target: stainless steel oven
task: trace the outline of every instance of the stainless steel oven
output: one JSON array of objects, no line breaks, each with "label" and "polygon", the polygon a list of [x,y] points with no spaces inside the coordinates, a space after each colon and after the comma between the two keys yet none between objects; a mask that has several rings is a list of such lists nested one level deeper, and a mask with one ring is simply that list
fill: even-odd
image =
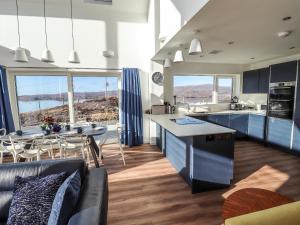
[{"label": "stainless steel oven", "polygon": [[284,82],[280,83],[271,83],[270,85],[269,102],[269,106],[268,115],[272,117],[291,119],[293,118],[294,105],[295,91],[295,82]]}]

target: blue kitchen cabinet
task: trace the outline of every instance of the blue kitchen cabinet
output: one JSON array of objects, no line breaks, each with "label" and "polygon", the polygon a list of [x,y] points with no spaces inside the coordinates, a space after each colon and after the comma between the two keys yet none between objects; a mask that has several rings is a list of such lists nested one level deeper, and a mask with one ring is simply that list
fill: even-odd
[{"label": "blue kitchen cabinet", "polygon": [[293,140],[293,144],[292,149],[295,151],[300,152],[300,120],[295,120],[294,123],[294,127]]},{"label": "blue kitchen cabinet", "polygon": [[257,93],[269,93],[269,83],[270,73],[270,69],[268,66],[267,68],[263,68],[259,70],[259,92]]},{"label": "blue kitchen cabinet", "polygon": [[298,75],[297,86],[297,90],[296,94],[297,93],[295,101],[296,101],[296,105],[294,117],[295,120],[300,121],[300,70],[299,65],[300,67],[300,61],[298,61]]},{"label": "blue kitchen cabinet", "polygon": [[248,134],[248,126],[249,114],[231,114],[230,117],[230,128],[235,130],[237,131],[236,136],[237,137],[246,137]]},{"label": "blue kitchen cabinet", "polygon": [[158,148],[162,151],[162,127],[160,125],[156,124],[156,144]]},{"label": "blue kitchen cabinet", "polygon": [[270,117],[268,119],[268,130],[267,139],[268,143],[272,144],[288,149],[290,149],[291,145],[291,139],[293,122],[294,121],[290,120]]},{"label": "blue kitchen cabinet", "polygon": [[224,114],[220,115],[216,114],[218,115],[209,115],[207,119],[210,122],[220,125],[220,126],[229,127],[230,121],[229,123],[229,118],[230,118],[229,114]]},{"label": "blue kitchen cabinet", "polygon": [[283,82],[296,81],[297,67],[297,61],[291,61],[289,62],[272,65],[271,66],[271,83]]},{"label": "blue kitchen cabinet", "polygon": [[259,93],[259,70],[252,70],[250,71],[245,71],[243,74],[243,92],[244,94]]},{"label": "blue kitchen cabinet", "polygon": [[248,136],[256,139],[259,140],[263,141],[264,139],[265,123],[265,119],[266,117],[262,115],[257,115],[251,114],[249,115],[248,130]]}]

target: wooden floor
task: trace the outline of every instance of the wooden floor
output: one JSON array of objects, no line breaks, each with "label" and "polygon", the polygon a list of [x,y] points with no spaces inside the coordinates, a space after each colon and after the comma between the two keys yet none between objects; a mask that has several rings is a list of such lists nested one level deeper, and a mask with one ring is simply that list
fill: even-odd
[{"label": "wooden floor", "polygon": [[127,167],[123,166],[119,156],[115,154],[115,146],[110,146],[106,147],[105,152],[104,166],[108,169],[109,175],[109,225],[174,225],[178,224],[209,225],[222,225],[221,212],[224,199],[237,190],[249,187],[261,188],[279,192],[296,200],[300,200],[300,158],[269,148],[257,143],[245,141],[237,141],[235,151],[235,167],[234,180],[231,188],[218,191],[215,191],[192,195],[189,187],[177,173],[171,165],[160,153],[156,147],[146,145],[126,150],[126,157]]},{"label": "wooden floor", "polygon": [[[149,145],[144,145],[136,148],[126,149],[126,161],[127,165],[124,167],[119,153],[118,155],[118,145],[109,145],[104,147],[104,155],[103,166],[108,169],[109,177],[109,208],[108,219],[109,225],[204,225],[222,225],[221,212],[224,199],[237,190],[249,187],[261,188],[278,192],[296,200],[300,200],[300,158],[269,148],[257,143],[248,141],[237,141],[235,148],[235,167],[234,180],[230,189],[215,191],[192,195],[189,187],[177,173],[165,157],[164,158],[157,148]],[[13,159],[6,158],[5,163]],[[43,155],[44,160],[49,156]]]}]

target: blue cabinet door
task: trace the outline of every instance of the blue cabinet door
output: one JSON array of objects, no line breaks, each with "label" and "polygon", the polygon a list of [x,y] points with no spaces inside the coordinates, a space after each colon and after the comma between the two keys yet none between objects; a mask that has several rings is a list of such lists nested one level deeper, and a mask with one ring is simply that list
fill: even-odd
[{"label": "blue cabinet door", "polygon": [[230,117],[230,128],[235,130],[237,131],[236,136],[237,137],[244,137],[248,135],[248,125],[249,115],[247,114],[231,114]]},{"label": "blue cabinet door", "polygon": [[295,120],[300,121],[300,67],[299,69],[300,65],[300,61],[298,61],[298,73],[297,88],[296,102],[295,115],[294,114]]},{"label": "blue cabinet door", "polygon": [[294,123],[294,127],[293,140],[293,144],[292,149],[295,151],[300,152],[300,120],[295,120]]},{"label": "blue cabinet door", "polygon": [[250,114],[249,116],[248,129],[248,133],[249,137],[251,137],[262,141],[263,140],[264,140],[265,121],[265,116],[261,115],[256,115]]},{"label": "blue cabinet door", "polygon": [[218,115],[208,115],[207,120],[209,122],[216,123],[217,125],[218,119]]},{"label": "blue cabinet door", "polygon": [[269,81],[270,73],[270,69],[269,67],[267,68],[263,68],[259,70],[259,93],[269,93]]},{"label": "blue cabinet door", "polygon": [[296,80],[297,66],[297,61],[290,61],[292,62],[280,63],[282,64],[271,65],[271,83],[282,82],[294,81]]},{"label": "blue cabinet door", "polygon": [[252,71],[247,71],[243,73],[243,93],[258,93],[259,91],[259,70],[250,70]]},{"label": "blue cabinet door", "polygon": [[276,118],[270,117],[268,119],[268,132],[267,139],[268,143],[274,144],[285,148],[290,149],[291,143],[291,139],[293,122],[290,120]]}]

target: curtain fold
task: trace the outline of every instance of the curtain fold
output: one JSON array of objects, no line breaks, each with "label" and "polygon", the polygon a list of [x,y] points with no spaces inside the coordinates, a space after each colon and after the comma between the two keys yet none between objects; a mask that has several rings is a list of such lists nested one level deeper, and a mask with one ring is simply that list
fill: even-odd
[{"label": "curtain fold", "polygon": [[6,71],[4,67],[2,66],[0,66],[0,118],[0,128],[4,128],[8,131],[6,132],[11,132],[15,131],[15,129],[13,119],[10,102],[9,97],[7,80]]},{"label": "curtain fold", "polygon": [[139,145],[143,144],[143,121],[142,104],[140,83],[139,70],[135,68],[124,68],[122,76],[122,86],[121,109],[121,120],[123,127],[122,142],[130,147]]}]

